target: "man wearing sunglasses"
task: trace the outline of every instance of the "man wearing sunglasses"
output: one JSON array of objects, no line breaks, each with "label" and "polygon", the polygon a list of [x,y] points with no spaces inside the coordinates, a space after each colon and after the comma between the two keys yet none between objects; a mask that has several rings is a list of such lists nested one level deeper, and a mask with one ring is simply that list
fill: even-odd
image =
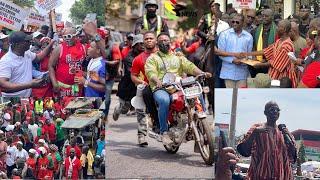
[{"label": "man wearing sunglasses", "polygon": [[[81,43],[76,35],[76,28],[66,28],[62,36],[64,40],[61,45],[55,48],[50,57],[49,62],[49,74],[51,82],[53,87],[54,95],[61,96],[72,96],[76,97],[83,96],[83,87],[87,87],[88,83],[87,81],[84,85],[79,84],[75,81],[76,77],[78,78],[83,77],[82,64],[85,59],[86,55],[86,47]],[[93,38],[103,55],[104,51],[104,44],[102,40],[101,35],[98,34],[96,26],[92,22],[88,22],[83,25],[83,29],[86,34]]]},{"label": "man wearing sunglasses", "polygon": [[[233,18],[232,23],[232,28],[222,32],[219,37],[218,46],[219,50],[231,53],[246,52],[252,52],[253,40],[252,35],[243,29],[244,21],[244,16],[240,14],[236,14]],[[220,78],[224,80],[227,88],[231,88],[246,87],[247,78],[249,74],[247,65],[241,63],[240,59],[230,56],[225,57],[221,56],[220,57],[222,60],[222,66],[220,74]]]},{"label": "man wearing sunglasses", "polygon": [[31,94],[31,88],[38,87],[44,85],[46,79],[32,79],[32,62],[39,62],[45,58],[51,51],[54,41],[51,41],[47,48],[44,49],[41,53],[37,54],[33,53],[29,50],[31,44],[32,36],[28,35],[21,31],[17,31],[12,33],[9,37],[10,46],[9,50],[6,55],[3,56],[0,62],[0,87],[3,91],[2,95],[9,97],[29,97]]},{"label": "man wearing sunglasses", "polygon": [[271,101],[266,103],[264,113],[268,122],[253,125],[245,136],[243,140],[238,144],[237,149],[242,156],[249,157],[251,156],[251,163],[248,172],[248,179],[293,179],[292,164],[295,163],[297,156],[296,146],[294,138],[287,128],[283,128],[277,127],[277,121],[280,115],[280,109],[276,102]]}]

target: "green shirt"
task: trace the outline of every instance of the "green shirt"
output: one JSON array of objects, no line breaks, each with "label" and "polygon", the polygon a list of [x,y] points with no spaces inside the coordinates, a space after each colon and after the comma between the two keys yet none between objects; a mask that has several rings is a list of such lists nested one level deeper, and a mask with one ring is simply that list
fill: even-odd
[{"label": "green shirt", "polygon": [[64,140],[65,136],[64,130],[61,128],[61,125],[57,124],[56,129],[57,140],[59,141],[60,140]]},{"label": "green shirt", "polygon": [[[154,77],[158,77],[157,78],[162,81],[163,78],[166,73],[173,73],[181,77],[183,73],[189,74],[193,74],[196,67],[193,63],[188,60],[183,56],[178,56],[172,53],[166,54],[163,53],[159,51],[158,53],[153,53],[155,54],[150,55],[146,62],[145,67],[145,69],[146,75],[149,81],[150,86],[152,90],[155,90],[156,86],[156,84],[152,81],[150,80]],[[164,65],[165,62],[165,67]]]}]

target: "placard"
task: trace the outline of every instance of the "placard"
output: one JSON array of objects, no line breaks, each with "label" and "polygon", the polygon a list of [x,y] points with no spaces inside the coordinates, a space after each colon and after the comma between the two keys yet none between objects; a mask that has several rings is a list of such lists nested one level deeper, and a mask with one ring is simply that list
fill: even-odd
[{"label": "placard", "polygon": [[239,9],[255,9],[256,7],[256,0],[233,0],[233,4],[232,2],[234,8]]},{"label": "placard", "polygon": [[24,22],[24,20],[28,17],[29,11],[13,3],[6,0],[1,0],[0,3],[0,25],[12,30],[17,31],[19,31]]},{"label": "placard", "polygon": [[62,1],[60,0],[36,0],[35,4],[35,8],[39,11],[40,14],[44,14],[50,11],[51,10],[52,10],[61,5],[62,5]]}]

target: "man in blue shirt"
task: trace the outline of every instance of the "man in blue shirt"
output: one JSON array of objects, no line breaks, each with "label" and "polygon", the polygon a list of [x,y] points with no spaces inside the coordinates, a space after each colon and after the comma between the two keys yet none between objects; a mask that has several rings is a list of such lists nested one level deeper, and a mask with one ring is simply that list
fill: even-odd
[{"label": "man in blue shirt", "polygon": [[[223,51],[228,52],[236,53],[245,52],[251,52],[253,47],[253,39],[252,35],[243,29],[244,21],[244,16],[240,14],[236,14],[233,18],[231,22],[232,28],[229,29],[220,33],[218,44],[218,48]],[[225,84],[227,88],[233,88],[246,87],[247,85],[246,81],[249,74],[248,68],[246,64],[241,63],[241,59],[235,58],[237,57],[228,56],[226,57],[219,57],[223,60],[220,76],[220,78],[225,80]]]}]

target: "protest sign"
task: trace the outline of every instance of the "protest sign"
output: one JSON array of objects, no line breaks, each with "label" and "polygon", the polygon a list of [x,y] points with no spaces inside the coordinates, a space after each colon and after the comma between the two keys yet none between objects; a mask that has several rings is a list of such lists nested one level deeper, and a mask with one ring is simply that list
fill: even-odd
[{"label": "protest sign", "polygon": [[62,1],[60,0],[36,0],[35,4],[35,8],[39,11],[39,13],[43,15],[44,14],[48,13],[49,11],[54,9],[59,6],[62,5]]},{"label": "protest sign", "polygon": [[233,2],[232,3],[234,8],[239,9],[255,9],[256,7],[256,0],[233,0]]},{"label": "protest sign", "polygon": [[38,26],[36,27],[41,27],[41,26],[46,24],[46,19],[45,19],[46,17],[34,12],[31,12],[28,18],[27,25]]},{"label": "protest sign", "polygon": [[12,30],[19,31],[24,22],[24,20],[28,17],[29,11],[17,5],[6,0],[1,0],[0,3],[0,25]]}]

